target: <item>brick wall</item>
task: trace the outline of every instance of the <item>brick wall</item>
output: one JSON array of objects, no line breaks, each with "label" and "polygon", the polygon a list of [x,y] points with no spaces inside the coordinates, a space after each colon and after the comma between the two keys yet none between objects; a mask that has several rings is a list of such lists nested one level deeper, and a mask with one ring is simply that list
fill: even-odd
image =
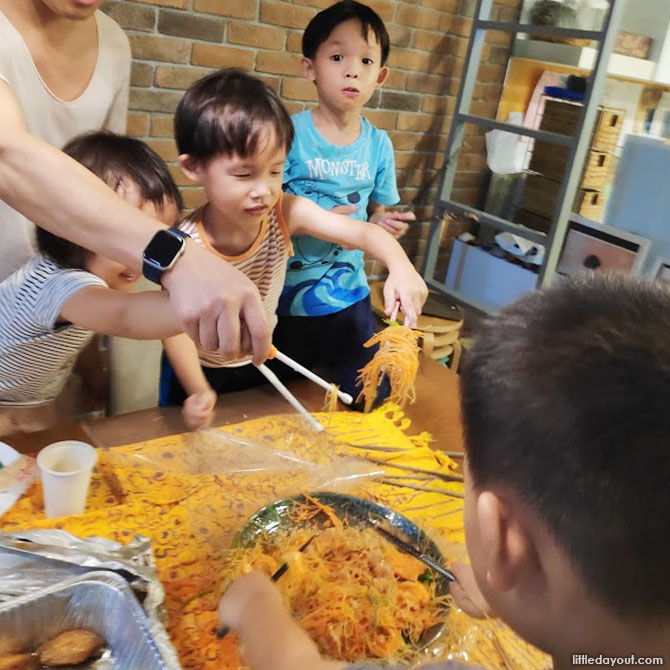
[{"label": "brick wall", "polygon": [[[109,0],[103,7],[129,34],[133,55],[128,133],[146,141],[170,164],[173,175],[182,189],[187,209],[203,203],[203,193],[180,173],[172,129],[172,114],[183,92],[193,81],[217,68],[235,66],[256,74],[275,88],[281,95],[291,114],[313,105],[316,98],[313,84],[300,77],[301,32],[315,12],[332,4],[332,0]],[[430,216],[434,202],[469,36],[474,0],[368,0],[386,23],[391,39],[390,75],[384,87],[373,96],[364,113],[373,124],[388,131],[396,152],[397,176],[403,205],[411,206],[420,220]],[[472,113],[495,116],[509,46],[505,35],[491,33],[487,39]],[[455,198],[466,203],[481,204],[487,181],[483,135],[469,135],[460,157]],[[424,253],[428,223],[415,225],[402,243],[418,266]],[[492,18],[515,20],[519,0],[496,0]],[[378,269],[371,265],[369,272],[374,275]]]}]

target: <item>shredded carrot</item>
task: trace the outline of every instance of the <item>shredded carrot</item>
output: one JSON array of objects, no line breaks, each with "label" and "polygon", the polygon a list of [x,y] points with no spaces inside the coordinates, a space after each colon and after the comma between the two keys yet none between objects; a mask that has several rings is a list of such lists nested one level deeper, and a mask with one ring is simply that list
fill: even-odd
[{"label": "shredded carrot", "polygon": [[314,533],[314,527],[305,527],[263,538],[251,548],[232,551],[228,578],[233,579],[249,566],[269,576],[285,562],[290,566],[278,584],[293,617],[315,642],[323,654],[331,658],[351,662],[365,659],[404,660],[415,655],[423,632],[446,619],[445,598],[436,596],[434,582],[423,583],[418,578],[426,573],[426,567],[416,559],[400,552],[371,528],[337,527],[323,529],[302,553],[298,550]]},{"label": "shredded carrot", "polygon": [[330,387],[326,394],[323,411],[326,412],[333,412],[337,411],[338,407],[338,393],[339,387],[335,384],[330,384]]},{"label": "shredded carrot", "polygon": [[377,333],[364,344],[367,348],[378,344],[379,348],[372,360],[359,371],[359,381],[364,386],[358,399],[365,398],[365,412],[370,410],[377,394],[377,390],[386,374],[389,379],[391,390],[389,400],[402,407],[407,403],[415,401],[415,393],[414,384],[418,368],[418,358],[419,348],[418,343],[419,333],[406,326],[394,323]]},{"label": "shredded carrot", "polygon": [[302,495],[307,501],[319,511],[324,513],[330,520],[334,528],[339,529],[343,529],[343,523],[331,507],[322,503],[308,494],[303,492]]}]

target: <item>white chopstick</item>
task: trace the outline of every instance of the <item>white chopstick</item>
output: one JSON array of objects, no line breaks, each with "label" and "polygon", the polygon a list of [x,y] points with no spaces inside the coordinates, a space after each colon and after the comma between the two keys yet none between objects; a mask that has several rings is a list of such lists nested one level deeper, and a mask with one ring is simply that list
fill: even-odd
[{"label": "white chopstick", "polygon": [[317,432],[323,432],[325,429],[305,408],[285,386],[274,373],[264,363],[257,366],[259,370],[266,378],[294,408],[294,409],[304,417]]},{"label": "white chopstick", "polygon": [[[274,356],[280,361],[286,365],[304,376],[316,384],[330,392],[333,386],[323,379],[311,371],[295,361],[275,348],[274,351]],[[348,405],[352,404],[353,398],[351,395],[338,389],[337,394],[341,401]]]}]

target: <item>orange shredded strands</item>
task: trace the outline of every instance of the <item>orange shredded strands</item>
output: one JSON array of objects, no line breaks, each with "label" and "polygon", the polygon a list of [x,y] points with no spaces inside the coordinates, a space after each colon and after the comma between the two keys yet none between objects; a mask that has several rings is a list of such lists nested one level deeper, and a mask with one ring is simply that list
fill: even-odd
[{"label": "orange shredded strands", "polygon": [[325,412],[333,412],[337,411],[338,407],[338,396],[337,394],[339,389],[338,385],[334,384],[330,384],[330,388],[326,393],[323,410]]},{"label": "orange shredded strands", "polygon": [[418,360],[419,348],[418,343],[419,333],[404,325],[393,324],[380,331],[367,341],[364,346],[369,347],[379,344],[379,349],[370,362],[365,365],[359,372],[358,380],[364,385],[358,400],[365,398],[365,412],[370,410],[376,397],[377,391],[385,374],[389,379],[391,390],[389,400],[395,403],[401,407],[408,403],[415,402],[415,393],[414,384],[418,369]]},{"label": "orange shredded strands", "polygon": [[[366,659],[379,659],[399,661],[412,657],[424,631],[446,619],[445,598],[436,597],[433,582],[425,583],[418,580],[426,571],[426,566],[416,559],[399,551],[370,528],[343,527],[323,530],[303,528],[261,540],[252,548],[235,551],[231,557],[232,565],[229,575],[231,579],[250,570],[258,570],[269,576],[285,562],[289,568],[277,585],[280,589],[294,618],[315,642],[321,653],[331,658],[350,662]],[[303,552],[297,550],[315,533],[319,534]]]}]

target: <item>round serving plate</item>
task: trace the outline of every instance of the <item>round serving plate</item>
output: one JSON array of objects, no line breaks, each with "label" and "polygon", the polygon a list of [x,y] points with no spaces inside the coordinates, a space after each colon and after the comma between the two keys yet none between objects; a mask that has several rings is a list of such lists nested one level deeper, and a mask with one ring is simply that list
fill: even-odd
[{"label": "round serving plate", "polygon": [[[400,513],[367,499],[338,493],[320,492],[309,494],[311,498],[328,507],[349,527],[367,528],[377,524],[409,544],[440,565],[445,565],[444,558],[436,545],[423,530]],[[294,529],[312,528],[316,529],[329,526],[327,514],[319,514],[307,522],[297,524],[290,514],[295,507],[310,503],[304,495],[300,494],[290,498],[276,501],[264,507],[254,514],[236,535],[233,546],[243,548],[252,547],[262,538],[270,538],[280,532],[287,533]],[[416,646],[417,653],[423,651],[434,643],[445,632],[446,624],[440,623],[426,630]],[[433,572],[436,596],[441,597],[449,593],[449,582],[445,577]]]}]

